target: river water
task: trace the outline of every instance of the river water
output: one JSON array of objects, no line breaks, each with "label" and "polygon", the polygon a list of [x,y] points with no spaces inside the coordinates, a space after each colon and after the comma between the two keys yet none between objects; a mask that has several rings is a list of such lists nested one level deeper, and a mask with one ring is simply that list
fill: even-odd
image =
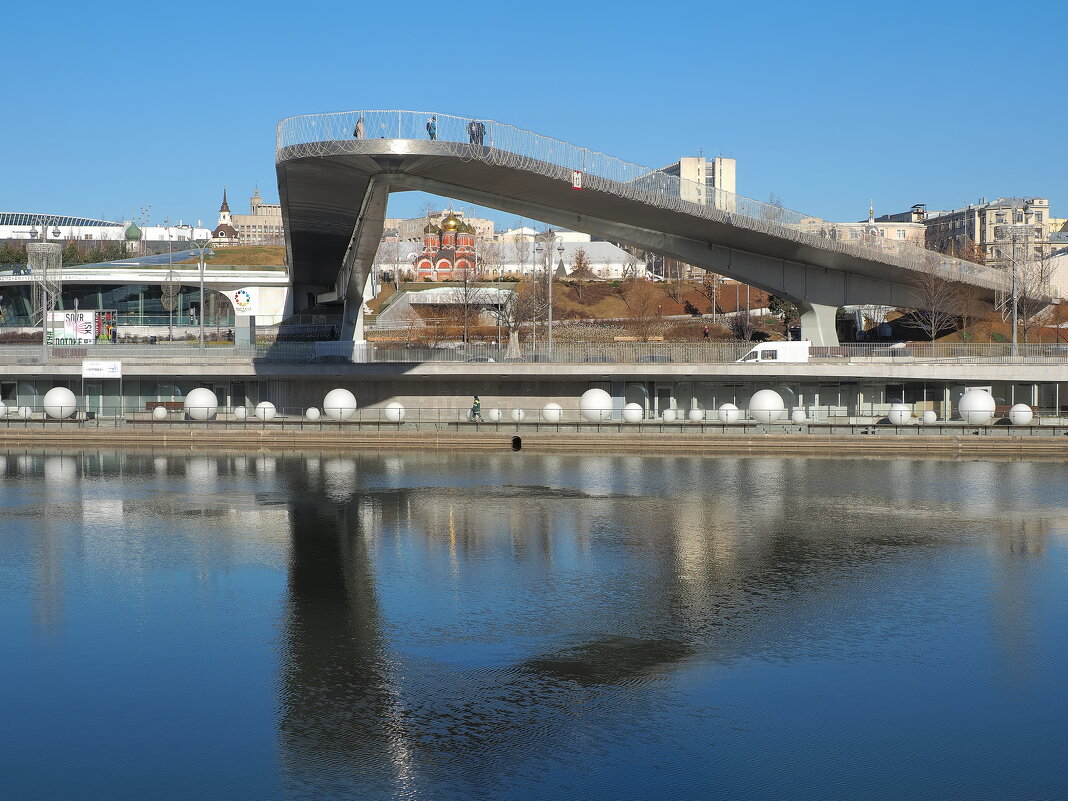
[{"label": "river water", "polygon": [[1041,462],[437,454],[184,455],[97,452],[0,455],[0,681],[0,796],[6,799],[506,799],[1063,799],[1068,797],[1068,493],[1068,464]]}]

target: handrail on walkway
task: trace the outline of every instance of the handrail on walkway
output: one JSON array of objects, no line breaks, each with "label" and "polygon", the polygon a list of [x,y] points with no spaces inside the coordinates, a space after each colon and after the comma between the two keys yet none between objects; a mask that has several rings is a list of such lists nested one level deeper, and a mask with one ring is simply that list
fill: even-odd
[{"label": "handrail on walkway", "polygon": [[[995,290],[1009,289],[1004,271],[927,250],[904,241],[889,240],[876,232],[854,241],[840,225],[817,216],[721,190],[709,190],[704,185],[667,174],[661,169],[646,167],[494,120],[469,118],[434,112],[395,110],[360,110],[295,116],[281,120],[276,127],[276,162],[281,163],[295,159],[358,153],[367,148],[363,140],[429,140],[427,125],[433,117],[435,125],[433,147],[445,154],[570,181],[573,169],[582,172],[584,189],[605,192],[663,208],[702,217],[856,257],[872,259],[910,270],[929,273]],[[480,123],[485,131],[480,135],[469,132],[470,123]],[[362,140],[357,137],[357,123],[362,120]]]}]

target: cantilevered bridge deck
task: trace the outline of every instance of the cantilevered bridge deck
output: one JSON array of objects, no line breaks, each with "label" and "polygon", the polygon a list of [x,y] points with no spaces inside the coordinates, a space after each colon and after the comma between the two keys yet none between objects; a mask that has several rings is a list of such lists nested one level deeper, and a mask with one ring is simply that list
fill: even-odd
[{"label": "cantilevered bridge deck", "polygon": [[[874,304],[915,307],[923,304],[917,285],[919,275],[931,274],[976,287],[989,296],[1010,290],[1004,272],[877,236],[859,240],[843,239],[832,222],[735,194],[715,190],[702,204],[683,199],[704,189],[673,176],[505,124],[481,119],[486,131],[481,143],[469,142],[467,118],[436,113],[437,139],[430,141],[424,126],[432,113],[401,111],[357,111],[287,118],[278,124],[276,148],[277,174],[296,295],[334,287],[346,298],[344,335],[362,339],[360,311],[363,288],[381,236],[389,192],[421,190],[526,216],[635,246],[743,281],[795,301],[801,309],[803,334],[817,344],[835,345],[834,312],[841,305]],[[582,174],[582,190],[572,188],[574,170]],[[363,138],[354,138],[355,123],[363,117]]]}]

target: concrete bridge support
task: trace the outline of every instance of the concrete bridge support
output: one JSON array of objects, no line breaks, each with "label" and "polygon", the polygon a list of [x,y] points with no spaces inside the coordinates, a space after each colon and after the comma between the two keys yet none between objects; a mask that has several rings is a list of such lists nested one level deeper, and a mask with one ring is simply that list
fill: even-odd
[{"label": "concrete bridge support", "polygon": [[800,322],[802,337],[810,341],[816,346],[837,346],[839,343],[836,326],[837,307],[800,301],[796,304],[801,314]]}]

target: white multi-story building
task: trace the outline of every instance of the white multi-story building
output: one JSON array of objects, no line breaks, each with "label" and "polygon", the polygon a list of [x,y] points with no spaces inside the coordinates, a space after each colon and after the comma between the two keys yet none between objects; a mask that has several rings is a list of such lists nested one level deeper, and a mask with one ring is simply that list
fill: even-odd
[{"label": "white multi-story building", "polygon": [[170,241],[176,243],[210,239],[212,233],[210,229],[179,222],[175,224],[138,226],[130,221],[119,222],[72,216],[21,212],[0,212],[0,240],[49,241],[62,243],[70,241],[84,242],[134,240],[126,235],[132,225],[138,234],[136,240],[159,242]]}]

